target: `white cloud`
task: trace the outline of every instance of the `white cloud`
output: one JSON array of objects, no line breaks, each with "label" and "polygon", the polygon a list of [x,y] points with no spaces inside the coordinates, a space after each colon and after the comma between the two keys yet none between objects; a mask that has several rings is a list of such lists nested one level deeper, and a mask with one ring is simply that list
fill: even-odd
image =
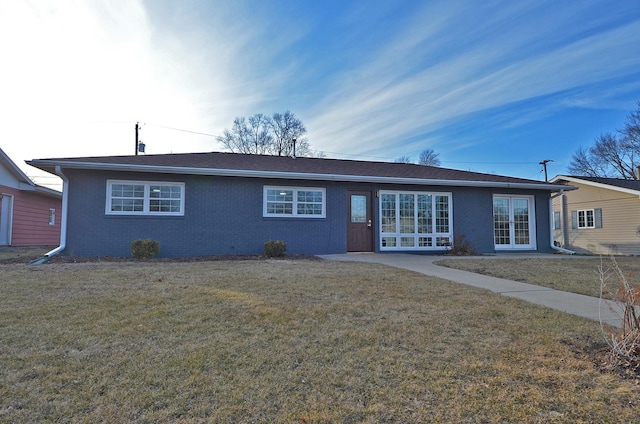
[{"label": "white cloud", "polygon": [[[339,151],[346,141],[351,151],[367,152],[385,147],[390,151],[397,150],[393,140],[403,140],[427,131],[434,131],[469,114],[572,89],[616,77],[632,74],[640,66],[640,56],[630,54],[640,42],[637,21],[612,30],[603,30],[577,40],[576,34],[581,32],[580,22],[576,22],[568,35],[560,26],[567,23],[556,19],[548,23],[551,27],[548,32],[532,30],[541,24],[533,17],[525,27],[491,27],[492,21],[484,24],[483,33],[492,35],[463,49],[452,49],[451,54],[434,56],[434,63],[407,77],[404,63],[410,69],[418,57],[428,62],[432,52],[428,44],[441,33],[420,19],[394,40],[372,61],[337,78],[336,90],[316,109],[318,116],[309,123],[314,141],[328,151]],[[435,27],[439,29],[443,24],[450,31],[458,28],[454,18],[455,12],[452,8],[437,19]],[[504,26],[504,21],[522,14],[523,10],[512,10],[492,19]],[[463,26],[457,36],[461,43],[469,36]],[[482,23],[485,16],[478,16],[477,21]],[[587,23],[589,29],[595,25]]]}]

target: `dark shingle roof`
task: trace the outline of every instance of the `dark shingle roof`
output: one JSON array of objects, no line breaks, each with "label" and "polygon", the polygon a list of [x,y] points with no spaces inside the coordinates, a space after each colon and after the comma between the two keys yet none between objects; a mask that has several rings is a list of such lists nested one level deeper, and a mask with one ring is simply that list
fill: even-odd
[{"label": "dark shingle roof", "polygon": [[589,176],[571,176],[574,178],[593,182],[623,188],[640,191],[640,180],[632,180],[613,178],[587,177]]},{"label": "dark shingle roof", "polygon": [[179,171],[186,174],[192,173],[196,170],[236,170],[271,173],[312,174],[319,176],[326,175],[328,180],[338,176],[349,176],[448,181],[483,182],[491,183],[540,185],[540,189],[559,185],[519,178],[412,164],[301,157],[296,158],[260,155],[213,152],[211,153],[194,153],[126,156],[83,157],[32,160],[29,164],[51,172],[57,164],[67,168],[103,168],[126,166],[128,170],[134,171],[152,167],[158,172],[158,168],[165,168],[174,172]]}]

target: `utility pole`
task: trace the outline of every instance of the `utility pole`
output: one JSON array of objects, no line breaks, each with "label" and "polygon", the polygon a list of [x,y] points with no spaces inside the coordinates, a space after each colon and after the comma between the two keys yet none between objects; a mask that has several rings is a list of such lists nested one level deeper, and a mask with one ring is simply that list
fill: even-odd
[{"label": "utility pole", "polygon": [[548,182],[547,167],[547,163],[549,162],[553,162],[553,160],[546,159],[538,163],[541,165],[543,165],[545,177],[545,182]]},{"label": "utility pole", "polygon": [[138,155],[139,135],[139,122],[136,122],[135,127],[135,155]]}]

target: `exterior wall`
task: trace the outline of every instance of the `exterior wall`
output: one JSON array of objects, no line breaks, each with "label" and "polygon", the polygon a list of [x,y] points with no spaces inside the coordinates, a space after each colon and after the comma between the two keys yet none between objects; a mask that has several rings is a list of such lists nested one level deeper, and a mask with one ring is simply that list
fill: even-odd
[{"label": "exterior wall", "polygon": [[[286,241],[289,254],[320,254],[347,253],[347,202],[348,190],[387,190],[452,192],[454,236],[463,235],[479,253],[493,253],[493,189],[386,185],[378,184],[282,180],[141,173],[91,172],[70,169],[64,171],[69,179],[69,201],[67,247],[62,254],[78,256],[130,256],[130,245],[133,240],[151,238],[160,242],[160,257],[196,256],[230,254],[262,254],[264,242],[272,239]],[[178,217],[114,216],[105,214],[107,179],[146,181],[185,182],[185,215]],[[304,187],[322,187],[326,189],[327,218],[263,218],[263,189],[264,185]],[[500,190],[500,194],[523,194],[536,196],[537,241],[538,251],[549,252],[549,231],[548,192]],[[374,194],[374,247],[379,252],[379,236],[378,232],[379,212],[378,198]]]},{"label": "exterior wall", "polygon": [[[567,192],[562,196],[554,199],[554,211],[561,211],[562,217],[562,229],[554,230],[555,240],[563,246],[582,254],[631,255],[640,255],[640,198],[634,195],[612,190],[572,182],[571,184],[579,189]],[[598,209],[602,209],[602,228],[594,228],[572,229],[571,211],[579,210]]]},{"label": "exterior wall", "polygon": [[[37,193],[8,187],[4,186],[0,186],[0,194],[4,193],[13,196],[13,203],[11,237],[11,246],[54,246],[59,244],[60,239],[61,199],[47,196]],[[55,209],[56,213],[55,225],[49,225],[49,209]]]}]

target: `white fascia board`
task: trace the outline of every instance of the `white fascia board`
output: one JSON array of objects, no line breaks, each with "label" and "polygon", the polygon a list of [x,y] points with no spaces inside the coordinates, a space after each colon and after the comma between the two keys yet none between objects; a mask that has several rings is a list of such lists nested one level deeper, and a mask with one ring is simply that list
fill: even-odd
[{"label": "white fascia board", "polygon": [[8,171],[22,184],[32,185],[31,186],[35,185],[31,180],[6,154],[1,148],[0,151],[0,164],[3,164]]},{"label": "white fascia board", "polygon": [[203,168],[191,167],[175,167],[140,165],[117,164],[65,161],[33,160],[28,163],[37,167],[44,167],[59,166],[63,168],[134,172],[182,174],[191,175],[224,176],[237,177],[308,180],[320,181],[365,182],[371,183],[452,186],[523,189],[556,191],[576,189],[574,187],[545,183],[514,183],[490,181],[454,180],[410,178],[377,176],[303,173],[294,172],[232,169]]},{"label": "white fascia board", "polygon": [[552,183],[553,182],[560,180],[587,185],[600,188],[605,189],[631,194],[636,196],[640,196],[640,191],[632,189],[606,184],[585,180],[578,178],[567,176],[558,175],[552,179]]}]

